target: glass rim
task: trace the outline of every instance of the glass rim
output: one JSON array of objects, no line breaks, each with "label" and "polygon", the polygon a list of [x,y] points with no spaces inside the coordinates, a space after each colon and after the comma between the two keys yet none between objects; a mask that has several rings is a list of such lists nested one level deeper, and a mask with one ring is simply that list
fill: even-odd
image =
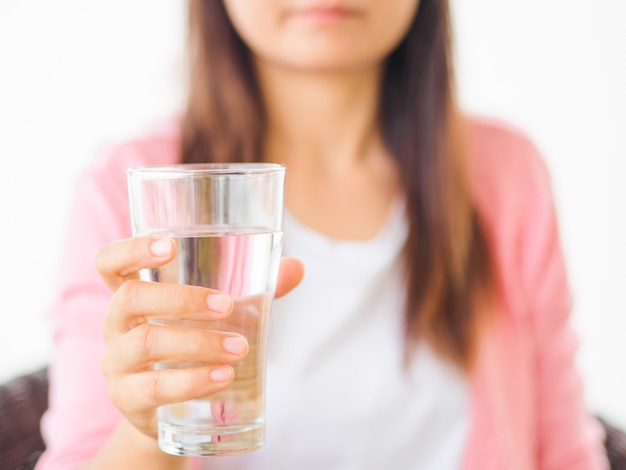
[{"label": "glass rim", "polygon": [[187,163],[163,165],[150,165],[131,167],[127,168],[127,175],[134,177],[182,178],[193,177],[228,176],[235,176],[258,175],[284,172],[286,167],[282,164],[261,162],[249,163],[238,162],[236,163]]}]

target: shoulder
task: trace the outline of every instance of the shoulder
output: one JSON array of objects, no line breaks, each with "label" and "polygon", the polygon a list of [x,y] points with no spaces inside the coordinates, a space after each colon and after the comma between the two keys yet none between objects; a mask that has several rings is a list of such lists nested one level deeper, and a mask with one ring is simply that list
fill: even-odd
[{"label": "shoulder", "polygon": [[552,212],[553,198],[551,180],[548,169],[541,154],[531,139],[519,128],[499,120],[481,117],[467,117],[465,121],[465,139],[467,152],[470,187],[479,213],[489,225],[516,225],[528,223],[530,218],[536,218],[547,210]]},{"label": "shoulder", "polygon": [[151,125],[136,136],[111,144],[102,147],[95,158],[87,168],[87,171],[112,174],[126,171],[128,167],[151,165],[164,165],[177,163],[180,158],[179,144],[180,140],[180,119],[171,119]]},{"label": "shoulder", "polygon": [[167,165],[177,163],[180,158],[179,144],[180,140],[180,119],[170,119],[150,126],[134,137],[101,146],[92,160],[84,167],[77,180],[77,192],[83,196],[94,193],[116,205],[123,205],[127,197],[127,183],[126,170],[131,167],[151,165]]},{"label": "shoulder", "polygon": [[[520,193],[550,191],[550,180],[549,173],[543,158],[533,141],[520,129],[505,122],[493,119],[478,117],[467,118],[465,127],[470,181],[472,189],[478,195],[499,196],[499,200],[513,202],[519,197]],[[528,203],[527,197],[522,198]]]}]

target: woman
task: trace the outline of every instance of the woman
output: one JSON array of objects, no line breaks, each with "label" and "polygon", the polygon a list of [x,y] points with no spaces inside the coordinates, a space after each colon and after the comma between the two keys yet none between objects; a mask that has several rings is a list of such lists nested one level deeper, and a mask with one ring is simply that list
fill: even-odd
[{"label": "woman", "polygon": [[[51,407],[43,423],[48,449],[38,468],[259,468],[592,469],[606,468],[598,427],[585,413],[579,376],[573,367],[576,341],[568,325],[569,298],[546,169],[533,146],[519,133],[500,124],[462,116],[455,106],[448,34],[448,7],[445,0],[294,1],[192,0],[190,6],[190,90],[184,118],[117,148],[87,171],[81,180],[68,245],[62,294],[54,316],[57,351],[51,374]],[[275,303],[268,366],[267,443],[260,451],[236,457],[189,460],[161,453],[156,442],[155,410],[158,405],[211,395],[233,380],[232,364],[246,356],[247,340],[222,331],[164,330],[145,321],[151,317],[203,310],[210,317],[228,314],[231,300],[222,293],[184,286],[146,285],[135,280],[138,269],[163,265],[173,257],[172,241],[153,237],[130,239],[125,173],[128,166],[188,162],[258,160],[277,162],[287,165],[285,254],[302,260],[308,273],[298,288]],[[286,257],[282,262],[277,296],[289,292],[303,278],[302,262]],[[208,364],[194,369],[152,371],[151,364],[165,357]],[[100,277],[90,266],[95,256]]]}]

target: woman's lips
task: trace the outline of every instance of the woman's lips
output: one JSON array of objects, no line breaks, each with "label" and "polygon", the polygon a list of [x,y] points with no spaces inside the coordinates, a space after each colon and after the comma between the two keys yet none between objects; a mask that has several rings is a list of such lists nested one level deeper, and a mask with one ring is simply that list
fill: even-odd
[{"label": "woman's lips", "polygon": [[293,11],[293,15],[297,18],[319,24],[328,24],[355,18],[359,16],[359,12],[358,10],[341,7],[310,7]]}]

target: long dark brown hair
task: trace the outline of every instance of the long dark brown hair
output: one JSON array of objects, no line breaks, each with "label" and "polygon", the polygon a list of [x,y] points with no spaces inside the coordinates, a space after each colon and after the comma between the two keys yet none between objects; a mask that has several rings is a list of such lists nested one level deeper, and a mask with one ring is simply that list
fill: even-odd
[{"label": "long dark brown hair", "polygon": [[[447,0],[422,0],[408,34],[387,59],[381,94],[380,120],[386,145],[400,168],[401,182],[407,201],[407,212],[410,229],[405,249],[407,302],[405,319],[407,354],[420,338],[425,338],[440,354],[467,369],[471,366],[478,337],[478,327],[492,284],[492,279],[487,244],[470,197],[461,139],[460,118],[454,102],[449,15]],[[182,126],[182,161],[188,163],[215,161],[254,161],[262,157],[258,150],[263,148],[264,126],[264,111],[249,51],[232,27],[221,0],[191,0],[189,15],[189,87],[187,107]]]}]

